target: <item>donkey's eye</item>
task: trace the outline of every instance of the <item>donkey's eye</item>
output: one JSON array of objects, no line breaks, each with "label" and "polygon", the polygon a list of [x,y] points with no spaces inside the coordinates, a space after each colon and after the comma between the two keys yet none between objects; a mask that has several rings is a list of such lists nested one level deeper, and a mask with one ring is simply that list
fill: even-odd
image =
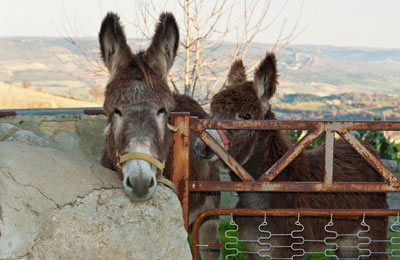
[{"label": "donkey's eye", "polygon": [[250,120],[252,117],[250,113],[242,113],[244,114],[240,114],[239,117],[241,119],[246,120]]},{"label": "donkey's eye", "polygon": [[165,108],[161,108],[157,111],[157,115],[165,114],[166,112]]},{"label": "donkey's eye", "polygon": [[114,109],[114,114],[116,114],[120,116],[122,116],[122,112],[117,108]]}]

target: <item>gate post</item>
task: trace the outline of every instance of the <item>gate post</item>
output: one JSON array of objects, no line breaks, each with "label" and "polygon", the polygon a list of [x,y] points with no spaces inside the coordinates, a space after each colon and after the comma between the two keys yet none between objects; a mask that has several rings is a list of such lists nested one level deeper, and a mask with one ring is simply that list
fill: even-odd
[{"label": "gate post", "polygon": [[171,114],[171,124],[177,127],[178,129],[173,135],[173,143],[170,155],[170,170],[171,168],[170,176],[171,180],[177,188],[178,193],[178,197],[181,202],[183,214],[183,218],[185,223],[185,227],[188,232],[189,218],[188,220],[189,202],[189,157],[190,137],[189,139],[190,127],[189,125],[190,121],[190,113],[182,112],[175,112]]}]

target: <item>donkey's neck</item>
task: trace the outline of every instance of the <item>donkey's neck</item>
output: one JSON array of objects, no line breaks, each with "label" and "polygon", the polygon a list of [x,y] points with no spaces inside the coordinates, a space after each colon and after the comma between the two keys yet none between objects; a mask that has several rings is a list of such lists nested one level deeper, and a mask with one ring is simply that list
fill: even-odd
[{"label": "donkey's neck", "polygon": [[[252,176],[256,180],[262,175],[288,151],[292,145],[289,140],[288,136],[282,131],[277,131],[265,130],[259,132],[255,147],[251,157],[243,166]],[[293,208],[296,206],[293,197],[295,193],[258,193],[244,192],[239,194],[239,202],[238,207],[263,208]],[[290,164],[285,168],[283,172],[276,177],[273,181],[294,181],[299,180],[304,172],[308,170],[308,163],[303,152]],[[275,116],[268,118],[271,119],[275,119]]]},{"label": "donkey's neck", "polygon": [[[277,161],[290,149],[290,142],[284,133],[280,131],[262,131],[259,135],[253,155],[243,166],[252,176],[256,180],[263,174]],[[260,208],[295,208],[296,206],[294,198],[295,193],[244,192],[239,194],[239,201],[237,207]],[[308,165],[303,154],[300,154],[298,158],[286,167],[284,171],[275,178],[274,181],[293,181],[301,179],[301,175],[307,169]]]},{"label": "donkey's neck", "polygon": [[253,154],[244,166],[245,169],[249,171],[253,178],[257,179],[264,173],[277,161],[290,149],[290,143],[287,137],[283,132],[279,131],[269,131],[265,130],[260,132],[257,139],[256,146],[252,154]]}]

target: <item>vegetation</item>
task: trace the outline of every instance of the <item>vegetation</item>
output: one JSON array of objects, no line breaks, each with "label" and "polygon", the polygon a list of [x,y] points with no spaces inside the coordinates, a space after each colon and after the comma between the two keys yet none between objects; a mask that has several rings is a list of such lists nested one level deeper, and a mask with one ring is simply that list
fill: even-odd
[{"label": "vegetation", "polygon": [[[386,137],[383,131],[373,131],[361,130],[359,131],[352,131],[358,140],[371,144],[378,152],[382,159],[393,160],[397,160],[400,164],[400,145],[393,142],[390,137]],[[301,139],[304,134],[303,130],[289,130],[288,133],[291,139],[291,143],[296,143]],[[307,149],[311,149],[316,147],[324,143],[324,139],[325,135],[321,134]],[[374,118],[374,120],[380,121],[382,119]]]},{"label": "vegetation", "polygon": [[[289,135],[293,144],[297,143],[304,135],[306,131],[300,130],[290,130],[286,132],[289,134]],[[324,143],[324,139],[325,135],[323,132],[315,141],[313,141],[307,149],[312,149]]]},{"label": "vegetation", "polygon": [[[378,151],[381,158],[391,160],[398,160],[400,163],[400,153],[399,155],[400,148],[400,144],[396,144],[388,137],[386,137],[382,131],[354,131],[353,134],[360,140],[366,142],[370,144]],[[382,120],[379,118],[374,118],[374,120],[378,121]]]},{"label": "vegetation", "polygon": [[[224,245],[229,242],[234,243],[239,239],[239,235],[238,231],[233,231],[235,230],[235,226],[228,220],[221,220],[220,223],[219,229],[219,233],[221,241]],[[225,259],[227,255],[236,253],[236,250],[228,250],[224,248],[222,250],[222,259]],[[227,248],[234,248],[238,250],[239,251],[246,251],[246,249],[243,244],[239,242],[236,247],[232,246],[227,246]],[[233,259],[238,260],[243,260],[247,259],[247,254],[239,254]],[[225,236],[228,235],[229,237]]]},{"label": "vegetation", "polygon": [[[232,225],[231,220],[227,220],[223,219],[225,220],[220,220],[219,227],[219,234],[221,242],[221,244],[225,245],[227,243],[232,242],[230,243],[235,243],[239,237],[238,231],[234,231],[236,226]],[[235,254],[236,250],[228,250],[224,248],[221,249],[222,255],[222,259],[226,259],[226,256],[230,254]],[[235,246],[228,246],[228,248],[236,249],[239,251],[247,251],[241,241]],[[235,257],[231,257],[228,259],[242,260],[246,260],[247,258],[247,254],[240,254]],[[192,249],[192,234],[190,233],[188,237],[189,244]],[[229,236],[228,238],[226,235],[227,231]]]},{"label": "vegetation", "polygon": [[342,93],[325,96],[320,96],[312,94],[293,94],[279,95],[274,102],[274,110],[279,113],[279,118],[287,120],[302,120],[306,119],[325,120],[369,120],[375,117],[385,118],[384,120],[400,120],[400,108],[397,95],[381,94],[355,93]]}]

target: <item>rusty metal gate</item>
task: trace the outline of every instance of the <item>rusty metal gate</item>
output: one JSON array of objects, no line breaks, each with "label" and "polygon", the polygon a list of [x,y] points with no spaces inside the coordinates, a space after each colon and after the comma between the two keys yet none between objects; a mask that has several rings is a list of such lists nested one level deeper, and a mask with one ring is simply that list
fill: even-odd
[{"label": "rusty metal gate", "polygon": [[[350,131],[355,130],[365,130],[400,131],[400,122],[378,121],[282,121],[274,120],[248,121],[208,120],[192,117],[187,113],[174,113],[171,118],[173,124],[180,128],[174,135],[174,144],[170,157],[172,173],[171,177],[178,189],[178,195],[182,204],[185,225],[188,229],[188,204],[189,192],[225,191],[290,192],[400,192],[400,180],[371,153]],[[241,129],[264,130],[308,130],[307,134],[296,144],[290,149],[268,170],[262,176],[256,180],[207,133],[205,129]],[[347,209],[341,210],[333,209],[214,209],[200,214],[193,224],[193,259],[199,259],[199,246],[204,246],[199,244],[199,229],[202,222],[207,216],[220,215],[251,216],[307,216],[334,217],[391,216],[396,216],[400,215],[400,209]],[[220,159],[240,178],[241,182],[221,182],[189,181],[189,141],[190,129],[217,154]],[[382,175],[386,182],[333,182],[333,160],[335,136],[336,132],[364,158],[378,173]],[[304,150],[323,133],[325,133],[324,155],[324,182],[271,182]],[[400,223],[398,219],[393,228],[400,233]],[[400,257],[400,249],[391,252],[392,256]],[[400,237],[396,237],[397,241],[388,241],[400,246]],[[224,245],[205,245],[211,248],[220,248]]]}]

